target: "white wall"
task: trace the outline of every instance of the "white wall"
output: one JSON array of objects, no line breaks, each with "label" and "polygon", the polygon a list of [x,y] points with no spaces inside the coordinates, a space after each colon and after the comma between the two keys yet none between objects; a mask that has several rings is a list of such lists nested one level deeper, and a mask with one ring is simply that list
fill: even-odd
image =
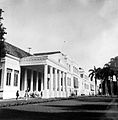
[{"label": "white wall", "polygon": [[[16,91],[20,89],[20,70],[19,59],[10,55],[7,55],[5,58],[5,68],[4,79],[3,94],[3,99],[14,98],[16,97]],[[7,74],[7,68],[12,69],[11,80],[11,85],[9,86],[6,85],[6,82],[7,78],[6,80]],[[14,86],[14,70],[18,70],[19,71],[18,80],[18,86]]]},{"label": "white wall", "polygon": [[64,59],[64,55],[63,57],[62,53],[59,53],[55,54],[47,55],[49,56],[47,57],[59,63],[64,66],[66,66],[66,61]]}]

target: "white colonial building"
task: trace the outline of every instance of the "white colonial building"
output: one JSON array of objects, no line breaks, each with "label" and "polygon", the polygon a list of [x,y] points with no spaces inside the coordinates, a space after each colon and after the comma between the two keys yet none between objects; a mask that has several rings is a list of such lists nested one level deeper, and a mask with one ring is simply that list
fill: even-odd
[{"label": "white colonial building", "polygon": [[[72,95],[73,94],[78,95],[76,96],[83,94],[82,92],[83,86],[83,78],[81,74],[81,70],[77,64],[72,60],[68,57],[59,51],[54,52],[38,53],[32,55],[10,44],[6,42],[5,41],[6,55],[6,56],[0,60],[0,98],[6,99],[11,98],[15,98],[16,96],[16,91],[19,90],[20,92],[20,96],[23,97],[25,93],[26,89],[27,90],[31,93],[33,92],[37,92],[38,94],[42,93],[42,97],[44,98],[63,97],[68,97]],[[88,93],[92,92],[90,91],[92,90],[88,89]],[[84,71],[83,74],[84,76]],[[85,79],[84,82],[85,84]],[[89,85],[88,81],[87,82]]]}]

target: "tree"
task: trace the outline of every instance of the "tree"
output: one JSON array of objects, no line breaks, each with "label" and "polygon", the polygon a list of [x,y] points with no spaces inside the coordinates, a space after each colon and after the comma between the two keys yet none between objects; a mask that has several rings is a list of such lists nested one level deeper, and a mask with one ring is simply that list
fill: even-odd
[{"label": "tree", "polygon": [[103,72],[102,68],[98,67],[100,68],[97,68],[97,77],[100,81],[101,79],[101,95],[103,95],[103,73],[101,72]]},{"label": "tree", "polygon": [[113,82],[114,70],[109,66],[110,67],[109,70],[110,84],[110,91],[112,97],[114,95],[113,88]]},{"label": "tree", "polygon": [[118,95],[118,69],[116,69],[115,72],[116,81],[117,87],[116,91],[117,93],[117,97]]},{"label": "tree", "polygon": [[118,57],[116,56],[115,58],[111,58],[110,63],[109,61],[110,65],[110,66],[114,72],[114,74],[116,78],[116,89],[117,87],[116,92],[117,96],[118,94]]},{"label": "tree", "polygon": [[8,33],[5,32],[5,30],[7,28],[3,27],[3,22],[2,24],[1,20],[3,20],[2,13],[5,12],[1,9],[0,8],[0,59],[4,57],[5,57],[6,54],[4,42],[5,40],[4,35]]},{"label": "tree", "polygon": [[96,68],[94,65],[94,69],[90,69],[89,72],[91,72],[89,75],[89,76],[92,82],[94,77],[95,80],[95,95],[97,95],[97,79],[98,79],[101,77],[99,76],[100,68]]},{"label": "tree", "polygon": [[[114,72],[110,65],[109,64],[105,64],[102,70],[102,77],[105,83],[105,94],[108,95],[109,94],[109,90],[112,97],[113,93],[113,78]],[[110,80],[110,91],[108,85],[108,84],[108,80]]]}]

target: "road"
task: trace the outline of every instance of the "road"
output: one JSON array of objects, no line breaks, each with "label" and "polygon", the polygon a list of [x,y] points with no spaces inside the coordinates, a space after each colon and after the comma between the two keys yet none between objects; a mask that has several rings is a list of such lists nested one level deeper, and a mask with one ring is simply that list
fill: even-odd
[{"label": "road", "polygon": [[77,98],[75,99],[66,100],[56,101],[43,103],[24,105],[17,106],[5,107],[0,109],[0,120],[118,120],[118,99],[115,98],[111,99],[105,99],[105,100],[101,98],[87,98],[87,99],[83,97],[84,98],[78,99]]}]

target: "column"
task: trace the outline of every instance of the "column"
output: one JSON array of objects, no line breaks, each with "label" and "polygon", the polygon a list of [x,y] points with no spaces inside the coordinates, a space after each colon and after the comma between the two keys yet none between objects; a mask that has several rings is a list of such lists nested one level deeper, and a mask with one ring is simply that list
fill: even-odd
[{"label": "column", "polygon": [[24,82],[24,90],[27,90],[27,69],[25,69]]},{"label": "column", "polygon": [[67,73],[65,73],[65,91],[67,91]]},{"label": "column", "polygon": [[43,77],[43,73],[40,73],[41,77],[40,75],[41,79],[41,91],[45,90],[44,89],[44,82]]},{"label": "column", "polygon": [[47,90],[47,73],[48,65],[46,63],[44,66],[44,90]]},{"label": "column", "polygon": [[36,84],[36,91],[38,91],[38,84],[39,80],[38,82],[39,78],[39,73],[37,72]]},{"label": "column", "polygon": [[62,85],[63,91],[65,91],[65,78],[64,80],[65,76],[64,71],[62,74],[62,82],[63,80]]},{"label": "column", "polygon": [[61,91],[61,71],[59,69],[59,91]]},{"label": "column", "polygon": [[50,66],[50,90],[53,90],[53,67]]},{"label": "column", "polygon": [[55,67],[55,91],[57,91],[57,69]]},{"label": "column", "polygon": [[30,87],[30,91],[33,91],[33,70],[31,70],[31,82]]}]

